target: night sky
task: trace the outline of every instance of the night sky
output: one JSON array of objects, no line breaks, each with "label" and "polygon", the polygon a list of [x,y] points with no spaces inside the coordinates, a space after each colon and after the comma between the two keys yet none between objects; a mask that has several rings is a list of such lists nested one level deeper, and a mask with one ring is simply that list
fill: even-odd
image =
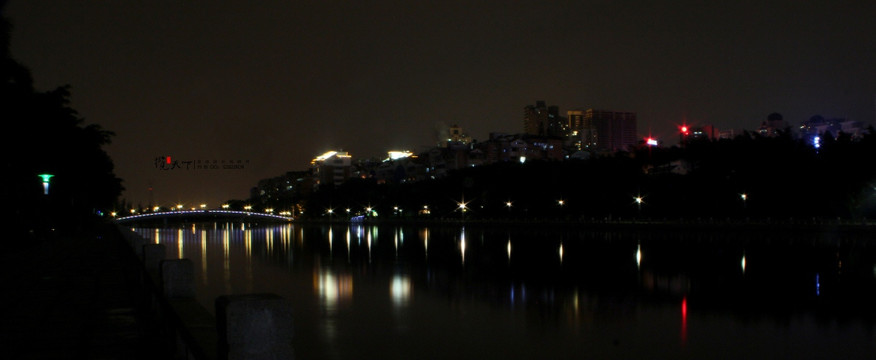
[{"label": "night sky", "polygon": [[[487,139],[489,132],[522,133],[523,107],[540,99],[566,110],[589,107],[637,112],[642,137],[650,132],[672,144],[678,124],[712,124],[721,129],[755,129],[771,112],[780,112],[791,125],[817,114],[874,123],[876,100],[876,1],[734,1],[721,6],[709,1],[420,2],[356,1],[195,2],[175,1],[11,1],[3,11],[13,24],[12,56],[31,69],[39,91],[70,83],[73,106],[88,123],[96,123],[118,134],[107,149],[126,188],[125,199],[148,206],[150,185],[157,205],[208,203],[211,208],[230,198],[245,199],[257,180],[308,167],[310,159],[329,149],[344,149],[356,158],[381,157],[393,149],[422,150],[438,141],[440,130],[457,123],[474,139]],[[175,160],[244,162],[245,170],[158,170],[154,158],[168,155]]]}]

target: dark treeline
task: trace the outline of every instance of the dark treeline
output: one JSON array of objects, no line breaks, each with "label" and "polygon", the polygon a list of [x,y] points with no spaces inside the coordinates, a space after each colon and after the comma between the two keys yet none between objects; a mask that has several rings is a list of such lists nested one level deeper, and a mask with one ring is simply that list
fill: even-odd
[{"label": "dark treeline", "polygon": [[[344,217],[348,207],[354,215],[367,206],[375,207],[379,218],[486,219],[553,219],[595,221],[634,219],[716,221],[741,219],[813,221],[838,218],[855,219],[876,215],[876,163],[871,158],[876,152],[876,135],[871,127],[862,138],[853,140],[848,134],[840,134],[835,138],[825,133],[826,140],[819,149],[790,136],[789,130],[773,138],[747,132],[733,139],[692,141],[672,148],[644,147],[632,152],[580,161],[503,163],[460,170],[443,179],[399,184],[380,184],[368,179],[353,179],[338,187],[324,186],[308,199],[305,216],[326,218],[328,209],[333,209],[333,216]],[[463,215],[458,204],[464,200],[467,204]]]},{"label": "dark treeline", "polygon": [[[46,92],[35,91],[30,71],[13,59],[9,47],[11,25],[6,18],[0,18],[0,78],[0,117],[6,127],[2,141],[4,157],[2,182],[4,219],[14,224],[13,230],[32,236],[41,236],[39,232],[75,230],[98,211],[112,208],[122,190],[121,181],[113,174],[113,163],[102,147],[109,144],[112,133],[94,124],[88,125],[69,104],[69,87],[65,86]],[[49,195],[44,195],[41,181],[38,174],[52,174]]]}]

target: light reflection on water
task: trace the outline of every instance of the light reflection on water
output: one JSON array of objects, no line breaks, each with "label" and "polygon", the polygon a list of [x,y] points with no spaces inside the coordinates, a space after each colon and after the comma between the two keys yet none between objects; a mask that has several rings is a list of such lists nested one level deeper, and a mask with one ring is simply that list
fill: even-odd
[{"label": "light reflection on water", "polygon": [[272,292],[292,300],[295,305],[296,353],[300,358],[331,359],[374,358],[714,358],[716,353],[725,358],[876,358],[873,303],[876,286],[876,250],[858,235],[772,234],[757,236],[739,234],[590,232],[579,229],[514,229],[479,227],[276,226],[256,227],[223,223],[191,225],[191,232],[178,228],[136,230],[148,240],[167,245],[168,258],[189,258],[195,264],[198,299],[211,311],[217,295]]}]

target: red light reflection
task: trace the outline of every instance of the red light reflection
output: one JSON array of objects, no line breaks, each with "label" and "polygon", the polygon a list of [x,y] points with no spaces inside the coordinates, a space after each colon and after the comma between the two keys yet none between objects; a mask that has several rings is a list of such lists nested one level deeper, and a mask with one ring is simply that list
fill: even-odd
[{"label": "red light reflection", "polygon": [[682,300],[681,307],[682,322],[681,327],[681,341],[682,345],[686,345],[687,335],[687,301],[685,296]]}]

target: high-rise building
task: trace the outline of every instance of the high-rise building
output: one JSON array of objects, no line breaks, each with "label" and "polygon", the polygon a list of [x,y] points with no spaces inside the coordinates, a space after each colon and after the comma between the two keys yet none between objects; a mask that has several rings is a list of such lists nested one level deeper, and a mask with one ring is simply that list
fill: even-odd
[{"label": "high-rise building", "polygon": [[735,138],[735,136],[736,132],[732,129],[727,129],[725,130],[719,130],[718,132],[717,139],[731,139]]},{"label": "high-rise building", "polygon": [[535,105],[528,105],[524,107],[524,132],[531,135],[542,136],[565,137],[567,132],[567,127],[563,120],[559,115],[559,108],[556,106],[546,106],[545,101],[537,101]]},{"label": "high-rise building", "polygon": [[319,156],[311,161],[316,186],[329,184],[340,185],[352,176],[352,171],[351,156],[348,152],[329,151]]},{"label": "high-rise building", "polygon": [[717,134],[718,132],[713,125],[703,125],[705,126],[695,127],[691,128],[690,133],[690,138],[697,140],[713,140],[717,139]]},{"label": "high-rise building", "polygon": [[778,113],[772,113],[768,115],[767,120],[762,123],[758,131],[761,135],[771,137],[777,136],[780,131],[785,130],[786,126],[785,122],[782,115]]},{"label": "high-rise building", "polygon": [[585,119],[585,115],[586,111],[582,109],[576,109],[567,111],[568,124],[569,128],[569,140],[571,141],[571,145],[578,150],[583,150],[592,149],[595,144],[595,130],[591,124]]},{"label": "high-rise building", "polygon": [[636,113],[590,109],[585,110],[574,110],[568,111],[570,137],[574,146],[580,150],[601,151],[614,152],[627,150],[635,146],[638,142]]},{"label": "high-rise building", "polygon": [[450,125],[448,135],[446,141],[441,146],[447,147],[455,145],[466,145],[472,142],[471,138],[463,132],[462,128],[458,125],[455,124],[451,126]]},{"label": "high-rise building", "polygon": [[584,110],[580,109],[576,109],[567,111],[568,126],[571,131],[578,130],[583,128],[584,114]]},{"label": "high-rise building", "polygon": [[847,134],[854,139],[858,138],[864,134],[865,128],[862,122],[847,120],[843,118],[835,118],[829,119],[825,118],[820,115],[816,115],[811,117],[808,121],[804,121],[799,128],[799,136],[809,143],[814,143],[816,137],[822,137],[828,134],[836,139],[841,132]]},{"label": "high-rise building", "polygon": [[276,177],[259,180],[257,186],[251,189],[250,200],[254,203],[263,206],[279,206],[285,208],[289,208],[295,203],[302,199],[313,190],[314,180],[312,177],[312,171],[291,171]]}]

